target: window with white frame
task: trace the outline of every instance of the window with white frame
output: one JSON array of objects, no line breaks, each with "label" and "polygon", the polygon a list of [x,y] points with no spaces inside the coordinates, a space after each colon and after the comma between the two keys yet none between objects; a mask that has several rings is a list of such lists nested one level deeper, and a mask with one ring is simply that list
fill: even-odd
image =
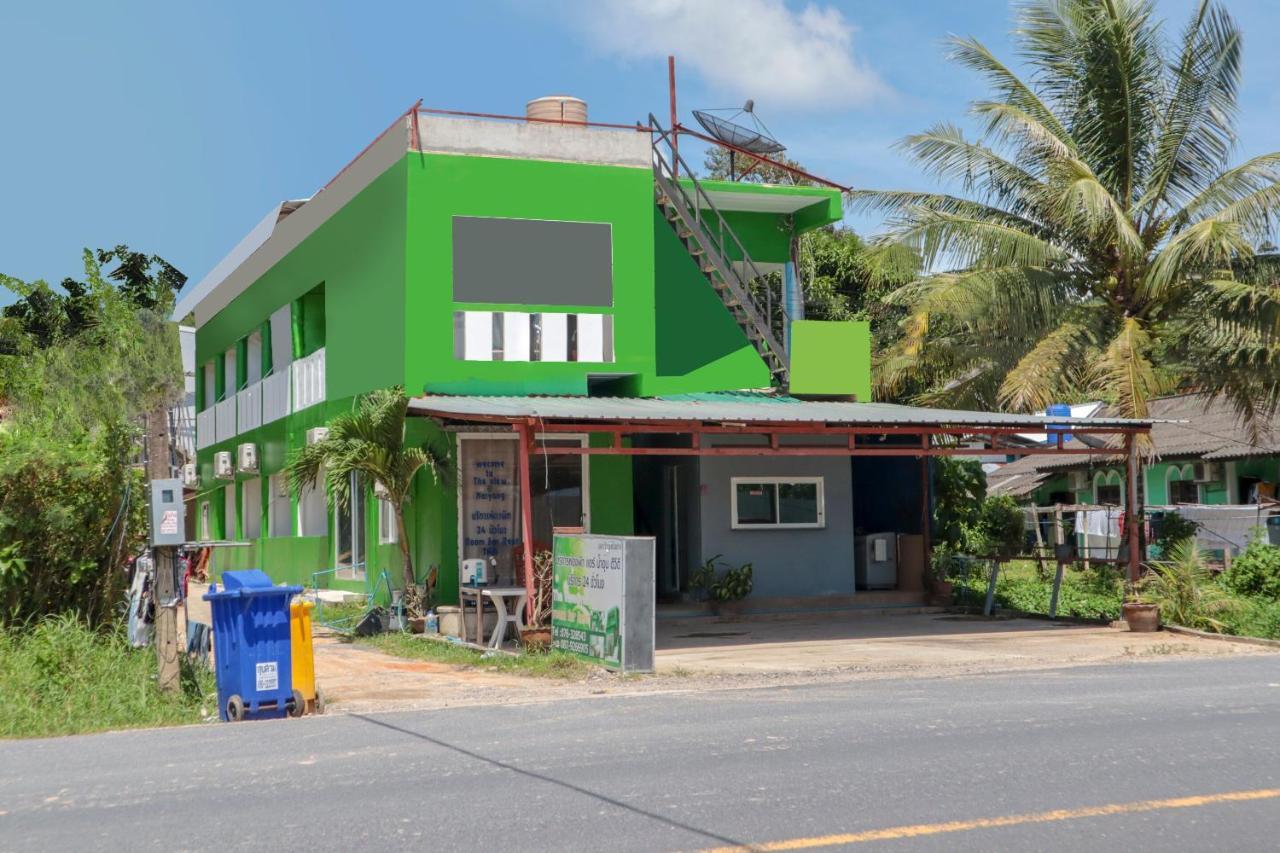
[{"label": "window with white frame", "polygon": [[456,311],[454,317],[454,354],[456,359],[469,361],[572,362],[609,363],[615,361],[613,319],[612,315],[597,313],[520,312],[515,311]]},{"label": "window with white frame", "polygon": [[324,472],[322,468],[313,483],[301,489],[298,498],[298,536],[313,537],[328,535],[328,517],[326,496],[324,490]]},{"label": "window with white frame", "polygon": [[260,478],[252,478],[241,483],[242,491],[241,505],[242,509],[242,523],[243,529],[242,538],[249,540],[258,539],[261,534],[261,518],[262,484]]},{"label": "window with white frame", "polygon": [[363,477],[353,472],[350,476],[350,497],[347,506],[343,507],[335,501],[333,509],[334,537],[334,565],[339,571],[339,577],[363,578],[365,574],[365,540],[364,525],[365,487]]},{"label": "window with white frame", "polygon": [[825,526],[824,477],[732,477],[731,482],[731,525],[733,529],[789,529],[820,528]]},{"label": "window with white frame", "polygon": [[393,505],[388,499],[379,497],[378,502],[378,535],[380,544],[397,544],[399,540]]},{"label": "window with white frame", "polygon": [[1200,493],[1199,484],[1195,482],[1193,466],[1185,466],[1181,468],[1171,465],[1166,474],[1167,480],[1168,500],[1171,505],[1199,504],[1200,500]]},{"label": "window with white frame", "polygon": [[287,475],[283,473],[270,475],[268,483],[268,536],[273,537],[291,536],[291,526],[292,517],[290,495],[288,484]]},{"label": "window with white frame", "polygon": [[1115,472],[1099,472],[1094,478],[1094,500],[1096,505],[1113,505],[1117,506],[1123,503],[1123,492],[1119,474]]},{"label": "window with white frame", "polygon": [[236,489],[234,484],[229,484],[223,488],[224,496],[224,539],[233,540],[237,538],[237,504]]}]

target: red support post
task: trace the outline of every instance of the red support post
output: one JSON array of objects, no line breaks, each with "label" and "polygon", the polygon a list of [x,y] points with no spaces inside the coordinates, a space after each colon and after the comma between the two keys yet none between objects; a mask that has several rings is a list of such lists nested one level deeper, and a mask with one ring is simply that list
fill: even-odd
[{"label": "red support post", "polygon": [[1125,519],[1128,544],[1128,569],[1130,585],[1135,585],[1139,579],[1141,558],[1140,541],[1141,519],[1142,511],[1137,498],[1137,479],[1138,459],[1137,442],[1134,435],[1130,434],[1126,438],[1125,444],[1126,454],[1126,489],[1125,500],[1126,514]]},{"label": "red support post", "polygon": [[519,463],[520,498],[524,583],[526,591],[526,620],[530,622],[533,618],[534,586],[534,540],[532,528],[532,511],[530,457],[533,446],[533,438],[530,423],[522,422],[516,425],[519,435],[518,465]]}]

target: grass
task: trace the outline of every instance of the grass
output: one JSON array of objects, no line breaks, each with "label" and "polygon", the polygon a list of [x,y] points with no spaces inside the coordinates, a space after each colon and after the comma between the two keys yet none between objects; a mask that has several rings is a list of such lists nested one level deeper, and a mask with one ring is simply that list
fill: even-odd
[{"label": "grass", "polygon": [[[1057,614],[1064,616],[1113,620],[1120,618],[1124,594],[1121,573],[1113,567],[1096,565],[1087,570],[1066,567]],[[1213,592],[1227,602],[1227,607],[1216,608],[1212,615],[1217,625],[1190,625],[1219,631],[1224,634],[1280,640],[1280,600],[1236,595],[1221,587],[1217,579],[1205,579],[1201,583],[1214,585]],[[1047,614],[1052,588],[1052,564],[1046,564],[1049,574],[1047,579],[1041,579],[1034,560],[1006,562],[997,581],[996,604],[1000,607],[1032,613]],[[984,565],[966,578],[954,579],[956,602],[980,609],[985,600],[988,568]]]},{"label": "grass", "polygon": [[315,621],[342,631],[352,631],[368,609],[368,605],[364,600],[335,603],[326,603],[318,604],[312,612]]},{"label": "grass", "polygon": [[156,687],[156,660],[154,648],[133,649],[127,643],[122,629],[94,631],[71,616],[51,617],[29,627],[0,629],[0,737],[44,737],[117,729],[201,723],[217,710],[213,673],[184,665],[181,690],[174,696],[163,695]]},{"label": "grass", "polygon": [[[1120,575],[1113,567],[1096,565],[1087,570],[1066,567],[1058,605],[1058,616],[1112,620],[1119,618],[1123,599],[1123,585]],[[1041,580],[1035,561],[1011,561],[1003,565],[998,579],[995,598],[997,606],[1026,612],[1047,614],[1052,593],[1052,564],[1047,564],[1048,579]],[[980,608],[985,601],[989,567],[982,564],[966,578],[955,580],[955,601]]]},{"label": "grass", "polygon": [[591,671],[591,666],[573,655],[558,651],[529,651],[517,655],[499,654],[488,655],[469,647],[407,633],[392,632],[371,637],[354,639],[355,643],[398,657],[428,661],[485,671],[552,679],[571,680],[582,678]]}]

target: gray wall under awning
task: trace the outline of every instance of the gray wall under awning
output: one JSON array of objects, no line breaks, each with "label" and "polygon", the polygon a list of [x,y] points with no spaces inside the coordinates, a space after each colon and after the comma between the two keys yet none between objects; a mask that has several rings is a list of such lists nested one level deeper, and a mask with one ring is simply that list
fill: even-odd
[{"label": "gray wall under awning", "polygon": [[[700,464],[701,500],[701,549],[703,558],[722,553],[722,559],[736,566],[750,561],[753,565],[753,598],[854,594],[855,587],[852,488],[852,471],[848,457],[701,457]],[[731,477],[752,476],[823,476],[826,527],[817,529],[735,530],[731,527]]]}]

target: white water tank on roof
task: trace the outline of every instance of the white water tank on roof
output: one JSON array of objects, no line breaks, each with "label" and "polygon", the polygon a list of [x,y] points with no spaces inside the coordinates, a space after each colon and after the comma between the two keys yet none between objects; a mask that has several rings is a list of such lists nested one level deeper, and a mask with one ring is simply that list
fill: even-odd
[{"label": "white water tank on roof", "polygon": [[587,102],[575,97],[560,95],[552,95],[538,98],[528,101],[526,107],[526,117],[532,119],[585,123],[587,119]]}]

